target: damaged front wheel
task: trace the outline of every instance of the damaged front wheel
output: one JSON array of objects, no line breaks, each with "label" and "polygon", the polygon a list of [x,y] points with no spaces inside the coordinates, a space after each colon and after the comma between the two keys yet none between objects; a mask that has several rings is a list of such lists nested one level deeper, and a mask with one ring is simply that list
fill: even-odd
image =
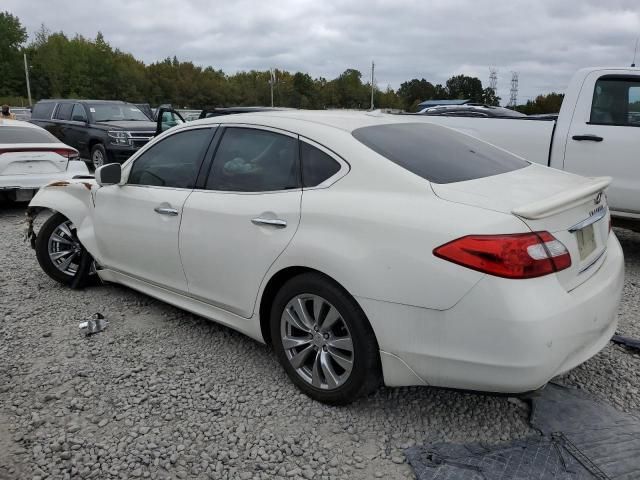
[{"label": "damaged front wheel", "polygon": [[53,279],[63,284],[77,287],[85,281],[92,261],[77,237],[76,228],[70,220],[60,213],[55,213],[44,223],[36,238],[35,245],[36,255],[41,268]]}]

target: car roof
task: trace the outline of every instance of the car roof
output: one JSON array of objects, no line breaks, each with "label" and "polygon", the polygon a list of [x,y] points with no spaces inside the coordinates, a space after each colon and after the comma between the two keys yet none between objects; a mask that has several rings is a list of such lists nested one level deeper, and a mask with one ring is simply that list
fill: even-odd
[{"label": "car roof", "polygon": [[286,110],[284,111],[269,111],[235,114],[206,118],[184,124],[177,128],[183,128],[200,124],[251,124],[277,127],[296,131],[302,123],[308,126],[314,125],[336,128],[347,132],[351,132],[362,127],[378,125],[404,123],[422,123],[418,116],[407,116],[387,114],[376,111],[371,112],[342,110]]},{"label": "car roof", "polygon": [[5,126],[21,127],[30,128],[41,128],[41,127],[26,121],[18,120],[4,119],[0,118],[0,127]]},{"label": "car roof", "polygon": [[94,103],[101,104],[99,103],[110,104],[128,104],[129,102],[118,100],[101,100],[79,99],[43,99],[36,103],[47,103],[54,102],[59,103],[63,102],[88,103]]}]

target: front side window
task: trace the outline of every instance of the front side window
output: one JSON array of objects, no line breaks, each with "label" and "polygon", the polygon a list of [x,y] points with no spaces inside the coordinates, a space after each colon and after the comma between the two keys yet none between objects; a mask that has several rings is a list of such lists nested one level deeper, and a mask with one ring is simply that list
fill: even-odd
[{"label": "front side window", "polygon": [[613,76],[604,76],[597,80],[594,89],[590,119],[590,123],[605,125],[630,126],[640,126],[640,83],[637,79]]},{"label": "front side window", "polygon": [[84,107],[80,104],[75,104],[72,111],[72,120],[75,121],[86,122],[87,118],[86,113]]},{"label": "front side window", "polygon": [[353,131],[352,135],[359,141],[382,156],[411,172],[433,183],[450,183],[476,179],[505,173],[526,167],[529,163],[511,154],[479,140],[442,126],[426,123],[398,123],[363,127]]},{"label": "front side window", "polygon": [[308,188],[317,186],[337,173],[340,169],[340,164],[335,160],[321,150],[303,141],[300,144],[303,187]]},{"label": "front side window", "polygon": [[184,131],[177,133],[166,138],[151,147],[135,160],[130,171],[127,184],[179,188],[194,188],[195,183],[202,158],[209,144],[211,137],[211,128],[203,128]]},{"label": "front side window", "polygon": [[284,135],[268,131],[246,128],[226,128],[219,145],[213,163],[212,170],[207,181],[206,188],[211,190],[245,192],[260,192],[293,189],[299,187],[298,148],[297,139]]},{"label": "front side window", "polygon": [[71,103],[62,103],[64,104],[60,104],[56,112],[55,117],[56,119],[63,120],[70,120],[71,118],[71,113],[73,108],[73,104]]}]

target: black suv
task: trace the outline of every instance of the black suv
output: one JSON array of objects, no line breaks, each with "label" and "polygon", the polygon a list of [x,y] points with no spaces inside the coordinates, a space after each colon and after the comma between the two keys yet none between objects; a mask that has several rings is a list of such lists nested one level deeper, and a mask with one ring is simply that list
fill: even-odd
[{"label": "black suv", "polygon": [[90,160],[96,168],[107,163],[122,163],[153,137],[156,133],[157,125],[144,114],[136,105],[120,101],[76,100],[41,100],[34,105],[30,122],[46,129],[63,142],[77,149],[81,157]]}]

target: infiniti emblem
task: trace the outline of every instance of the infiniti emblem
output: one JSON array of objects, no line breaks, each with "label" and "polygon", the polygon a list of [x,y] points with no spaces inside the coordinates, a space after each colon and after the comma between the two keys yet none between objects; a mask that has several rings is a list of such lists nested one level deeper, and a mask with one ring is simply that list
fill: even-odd
[{"label": "infiniti emblem", "polygon": [[594,202],[596,205],[600,203],[602,199],[602,192],[599,192],[596,197],[595,196]]}]

